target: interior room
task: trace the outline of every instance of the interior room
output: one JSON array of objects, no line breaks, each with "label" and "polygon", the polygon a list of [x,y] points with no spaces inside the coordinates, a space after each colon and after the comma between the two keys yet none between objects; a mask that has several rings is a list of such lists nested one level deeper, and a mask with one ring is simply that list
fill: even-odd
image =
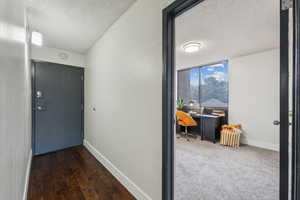
[{"label": "interior room", "polygon": [[258,6],[256,1],[243,1],[233,0],[229,5],[227,1],[209,0],[201,3],[177,17],[175,22],[176,56],[176,114],[177,118],[175,152],[175,199],[179,200],[190,199],[250,200],[255,199],[274,200],[279,199],[279,127],[277,123],[279,119],[279,89],[280,83],[279,30],[279,1],[262,0]]}]

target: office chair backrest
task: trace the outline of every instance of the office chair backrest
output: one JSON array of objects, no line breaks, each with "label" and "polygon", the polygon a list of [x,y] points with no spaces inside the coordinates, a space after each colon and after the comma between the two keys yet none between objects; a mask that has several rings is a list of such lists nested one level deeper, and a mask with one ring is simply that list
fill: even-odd
[{"label": "office chair backrest", "polygon": [[179,122],[179,125],[186,126],[197,126],[197,122],[188,114],[182,111],[177,110],[176,113],[177,118]]}]

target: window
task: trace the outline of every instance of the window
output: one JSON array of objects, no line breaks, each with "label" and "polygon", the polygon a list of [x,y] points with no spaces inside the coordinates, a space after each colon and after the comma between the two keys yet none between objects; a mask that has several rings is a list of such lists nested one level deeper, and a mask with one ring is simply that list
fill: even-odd
[{"label": "window", "polygon": [[221,108],[228,107],[228,61],[224,61],[215,64],[209,65],[183,70],[178,71],[178,99],[183,99],[186,104],[192,104],[193,106],[210,107],[217,107]]}]

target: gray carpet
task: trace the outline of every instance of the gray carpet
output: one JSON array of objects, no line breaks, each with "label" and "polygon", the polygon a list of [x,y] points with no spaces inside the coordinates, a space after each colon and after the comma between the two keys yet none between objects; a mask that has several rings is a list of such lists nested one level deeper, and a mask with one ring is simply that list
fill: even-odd
[{"label": "gray carpet", "polygon": [[238,149],[233,149],[209,142],[197,139],[189,142],[181,138],[176,141],[175,191],[175,200],[279,200],[279,153],[272,151],[262,149],[248,146],[243,146]]}]

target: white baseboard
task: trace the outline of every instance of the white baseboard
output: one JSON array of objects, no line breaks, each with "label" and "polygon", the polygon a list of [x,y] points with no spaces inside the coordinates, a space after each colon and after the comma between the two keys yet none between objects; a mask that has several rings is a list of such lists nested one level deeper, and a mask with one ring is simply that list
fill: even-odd
[{"label": "white baseboard", "polygon": [[100,163],[104,165],[104,166],[120,183],[138,200],[152,200],[149,195],[148,195],[132,181],[123,173],[112,163],[111,163],[109,159],[108,159],[102,154],[86,140],[84,140],[84,145],[90,152]]},{"label": "white baseboard", "polygon": [[30,150],[29,155],[29,160],[28,158],[26,173],[25,178],[25,182],[23,196],[23,200],[27,200],[28,187],[29,183],[30,173],[31,169],[32,157],[32,150]]},{"label": "white baseboard", "polygon": [[241,138],[241,143],[244,144],[251,146],[253,146],[261,148],[270,150],[275,151],[279,151],[279,145],[274,144],[270,143],[263,142],[259,141],[251,140],[245,138]]}]

